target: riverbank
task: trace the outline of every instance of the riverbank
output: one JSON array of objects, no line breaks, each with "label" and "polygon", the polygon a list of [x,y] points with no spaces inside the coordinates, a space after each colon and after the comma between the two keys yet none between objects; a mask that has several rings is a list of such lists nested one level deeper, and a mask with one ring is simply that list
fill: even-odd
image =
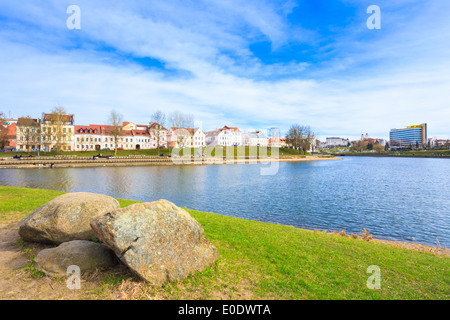
[{"label": "riverbank", "polygon": [[209,158],[175,158],[169,157],[139,156],[117,157],[95,159],[91,157],[39,157],[16,159],[12,159],[0,158],[0,169],[22,169],[39,168],[43,169],[47,168],[71,168],[94,167],[115,167],[138,166],[162,166],[185,165],[209,165],[232,164],[258,163],[279,162],[297,162],[312,161],[335,160],[341,159],[333,156],[288,155],[275,158],[268,157],[262,158],[252,158],[248,157],[229,159],[211,157]]},{"label": "riverbank", "polygon": [[416,153],[363,153],[359,153],[355,152],[353,153],[344,153],[336,154],[336,156],[343,157],[378,157],[401,158],[427,158],[446,159],[450,159],[450,153],[437,153],[437,155],[429,154],[421,154],[420,152]]},{"label": "riverbank", "polygon": [[[43,276],[34,269],[32,263],[33,257],[46,246],[25,243],[19,239],[17,232],[19,223],[37,208],[62,193],[58,191],[4,187],[0,187],[0,299],[222,299],[448,299],[450,295],[450,275],[449,270],[450,258],[438,252],[424,252],[402,248],[375,241],[367,241],[351,236],[334,235],[323,232],[302,230],[292,227],[246,220],[210,213],[188,210],[204,227],[206,237],[218,248],[221,257],[213,267],[199,274],[190,277],[181,283],[173,283],[157,289],[150,287],[137,279],[124,268],[119,266],[112,271],[84,274],[82,278],[82,290],[67,290],[64,281]],[[367,267],[377,265],[381,271],[381,290],[367,289]],[[138,201],[119,200],[122,208]]]}]

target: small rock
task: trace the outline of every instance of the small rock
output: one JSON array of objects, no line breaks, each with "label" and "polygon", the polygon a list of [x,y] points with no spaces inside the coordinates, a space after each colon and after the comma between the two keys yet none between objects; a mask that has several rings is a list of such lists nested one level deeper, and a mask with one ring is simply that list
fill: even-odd
[{"label": "small rock", "polygon": [[48,275],[68,276],[67,272],[68,266],[78,266],[81,272],[100,270],[106,269],[113,266],[117,263],[117,259],[114,254],[109,248],[102,244],[98,244],[93,242],[81,240],[77,240],[63,243],[55,248],[41,250],[35,259],[35,267],[41,271]]},{"label": "small rock", "polygon": [[134,272],[139,276],[153,285],[160,286],[166,282],[179,281],[184,279],[189,275],[203,270],[212,265],[218,257],[218,251],[206,238],[202,227],[188,212],[165,200],[161,200],[156,202],[135,204],[126,208],[118,209],[95,219],[91,224],[98,238],[115,252],[116,256]]},{"label": "small rock", "polygon": [[118,201],[111,197],[103,195],[88,193],[70,193],[59,196],[39,208],[20,224],[19,234],[24,241],[57,244],[74,240],[90,240],[95,236],[90,226],[90,222],[97,217],[111,211],[120,208]]}]

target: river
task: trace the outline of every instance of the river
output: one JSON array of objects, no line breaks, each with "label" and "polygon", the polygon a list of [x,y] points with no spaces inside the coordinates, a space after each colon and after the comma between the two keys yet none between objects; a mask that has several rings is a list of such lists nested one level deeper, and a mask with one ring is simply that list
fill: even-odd
[{"label": "river", "polygon": [[348,233],[361,233],[364,227],[376,238],[413,242],[436,245],[436,238],[443,245],[450,245],[450,161],[446,159],[421,159],[347,157],[338,161],[296,162],[281,162],[275,175],[261,175],[261,167],[269,164],[243,164],[200,166],[159,166],[36,169],[0,169],[0,185],[72,191],[80,191],[106,194],[114,197],[144,201],[167,199],[182,207],[248,219],[295,226],[300,228],[339,231],[343,229]]}]

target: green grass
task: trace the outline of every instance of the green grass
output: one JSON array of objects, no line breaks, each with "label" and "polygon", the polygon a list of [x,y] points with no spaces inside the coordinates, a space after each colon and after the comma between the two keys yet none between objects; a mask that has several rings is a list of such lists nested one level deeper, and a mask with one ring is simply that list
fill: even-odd
[{"label": "green grass", "polygon": [[439,155],[450,156],[450,150],[421,150],[417,151],[400,151],[394,152],[396,151],[388,152],[390,154],[396,154],[400,153],[402,155],[415,155],[426,156]]},{"label": "green grass", "polygon": [[[416,156],[450,156],[450,150],[423,150],[413,151],[410,150],[406,151],[390,151],[374,152],[377,153],[395,155],[411,156],[415,155]],[[342,152],[345,153],[351,154],[354,153],[362,153],[360,152],[353,152],[347,151],[349,152]],[[365,153],[371,154],[372,152],[366,150],[362,152]]]},{"label": "green grass", "polygon": [[32,279],[39,279],[45,276],[45,274],[37,269],[36,270],[34,259],[35,261],[35,257],[32,253],[32,250],[27,248],[24,249],[24,253],[27,257],[28,255],[29,262],[25,264],[22,268],[23,270],[27,271],[30,275]]},{"label": "green grass", "polygon": [[[156,149],[148,149],[144,150],[117,150],[117,156],[141,155],[152,156],[159,156],[162,152],[166,155],[170,154],[169,150],[165,149],[161,149],[159,154]],[[98,151],[68,151],[66,152],[62,151],[58,154],[61,156],[68,155],[84,157],[91,157],[100,153],[103,155],[113,155],[115,154],[114,150],[102,150]],[[39,154],[36,152],[10,152],[6,153],[4,152],[0,152],[0,157],[12,157],[16,155],[28,156],[29,155],[37,156]],[[56,152],[40,152],[39,155],[45,157],[51,157],[56,155]]]},{"label": "green grass", "polygon": [[[308,231],[285,226],[246,220],[188,209],[194,218],[203,225],[206,237],[219,249],[220,257],[213,267],[189,277],[181,283],[172,283],[158,289],[147,287],[148,294],[171,299],[242,299],[440,299],[450,299],[450,258],[396,247],[318,232]],[[34,210],[62,192],[4,187],[0,187],[0,216],[12,213],[15,219],[23,219]],[[369,290],[366,285],[368,277],[367,268],[372,265],[380,266],[382,281],[380,290]],[[132,276],[128,274],[111,272],[105,275],[102,284],[109,287],[117,287]],[[119,200],[122,207],[136,202],[129,200]],[[106,294],[100,289],[98,294]]]},{"label": "green grass", "polygon": [[[172,153],[172,149],[160,149],[160,153],[155,149],[144,150],[117,150],[117,156],[143,155],[144,156],[158,156],[162,153],[165,155],[169,155]],[[105,156],[115,154],[114,150],[103,150],[99,151],[74,151],[60,152],[59,155],[62,156],[67,155],[83,157],[91,157],[100,153]],[[0,152],[0,157],[12,157],[16,155],[28,156],[30,155],[37,156],[38,152]],[[265,155],[265,153],[260,153],[261,147],[245,147],[245,156],[254,155]],[[299,155],[299,151],[297,150],[286,148],[279,148],[279,154],[288,155]],[[203,149],[203,154],[214,156],[216,155],[216,151],[214,147],[207,147]],[[52,157],[57,154],[54,152],[40,152],[39,156],[46,157]],[[238,156],[237,147],[231,147],[234,151],[234,155]],[[223,156],[226,156],[226,148],[219,147],[223,150]],[[268,148],[267,155],[270,156],[271,154],[271,148]],[[194,155],[194,148],[190,149],[190,154]],[[179,156],[184,154],[182,150],[178,152]]]}]

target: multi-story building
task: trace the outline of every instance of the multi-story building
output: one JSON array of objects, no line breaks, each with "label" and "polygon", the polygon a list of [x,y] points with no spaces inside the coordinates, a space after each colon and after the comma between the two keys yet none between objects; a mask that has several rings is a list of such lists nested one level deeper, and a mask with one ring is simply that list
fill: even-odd
[{"label": "multi-story building", "polygon": [[32,151],[41,150],[42,146],[41,130],[40,119],[34,119],[25,117],[23,118],[19,118],[15,125],[16,133],[16,146],[17,150],[24,151]]},{"label": "multi-story building", "polygon": [[232,127],[224,126],[223,128],[210,131],[205,133],[206,137],[205,136],[206,146],[242,146],[242,133],[237,127]]},{"label": "multi-story building", "polygon": [[398,149],[405,148],[414,147],[418,146],[419,147],[423,147],[427,145],[428,139],[427,125],[425,122],[424,124],[408,126],[407,128],[397,129],[392,129],[390,132],[390,147],[393,148],[400,148]]},{"label": "multi-story building", "polygon": [[159,142],[159,147],[164,149],[168,148],[168,138],[169,130],[168,130],[163,126],[157,123],[152,122],[149,124],[148,131],[149,132],[151,139],[151,147],[152,149],[156,149],[158,148],[158,144]]},{"label": "multi-story building", "polygon": [[446,149],[450,147],[450,140],[446,139],[438,139],[437,137],[433,137],[428,139],[428,146],[433,149],[439,149],[446,148]]},{"label": "multi-story building", "polygon": [[123,123],[121,138],[119,140],[121,148],[128,149],[156,149],[158,146],[158,140],[161,148],[167,148],[167,136],[168,130],[162,126],[156,123],[151,123],[148,125],[141,125],[128,122]]},{"label": "multi-story building", "polygon": [[327,137],[326,140],[326,146],[327,148],[342,147],[347,147],[349,144],[349,139],[346,139],[338,137]]},{"label": "multi-story building", "polygon": [[269,139],[269,147],[273,147],[280,148],[281,146],[281,138],[280,138],[273,137]]},{"label": "multi-story building", "polygon": [[263,132],[259,131],[254,131],[256,132],[250,132],[243,134],[243,145],[246,146],[251,146],[268,147],[269,143],[269,137],[265,136]]},{"label": "multi-story building", "polygon": [[56,114],[51,114],[43,113],[41,120],[41,140],[42,150],[47,152],[58,148],[62,151],[71,151],[75,150],[74,132],[75,128],[75,115],[63,114],[62,115]]},{"label": "multi-story building", "polygon": [[103,146],[103,142],[102,127],[99,125],[93,125],[85,126],[77,125],[74,129],[75,152],[76,151],[102,150]]},{"label": "multi-story building", "polygon": [[124,122],[117,137],[114,133],[115,127],[108,125],[100,125],[78,126],[75,127],[75,150],[79,151],[86,150],[90,150],[115,149],[116,145],[116,138],[117,138],[117,148],[126,150],[153,149],[157,149],[157,136],[152,136],[152,133],[156,135],[155,130],[158,130],[160,135],[160,147],[167,148],[167,129],[161,127],[161,129],[156,129],[156,124],[144,125],[138,125],[128,122]]},{"label": "multi-story building", "polygon": [[201,128],[177,128],[173,127],[169,130],[168,143],[169,148],[191,148],[206,147],[206,136],[204,132],[203,132]]}]

